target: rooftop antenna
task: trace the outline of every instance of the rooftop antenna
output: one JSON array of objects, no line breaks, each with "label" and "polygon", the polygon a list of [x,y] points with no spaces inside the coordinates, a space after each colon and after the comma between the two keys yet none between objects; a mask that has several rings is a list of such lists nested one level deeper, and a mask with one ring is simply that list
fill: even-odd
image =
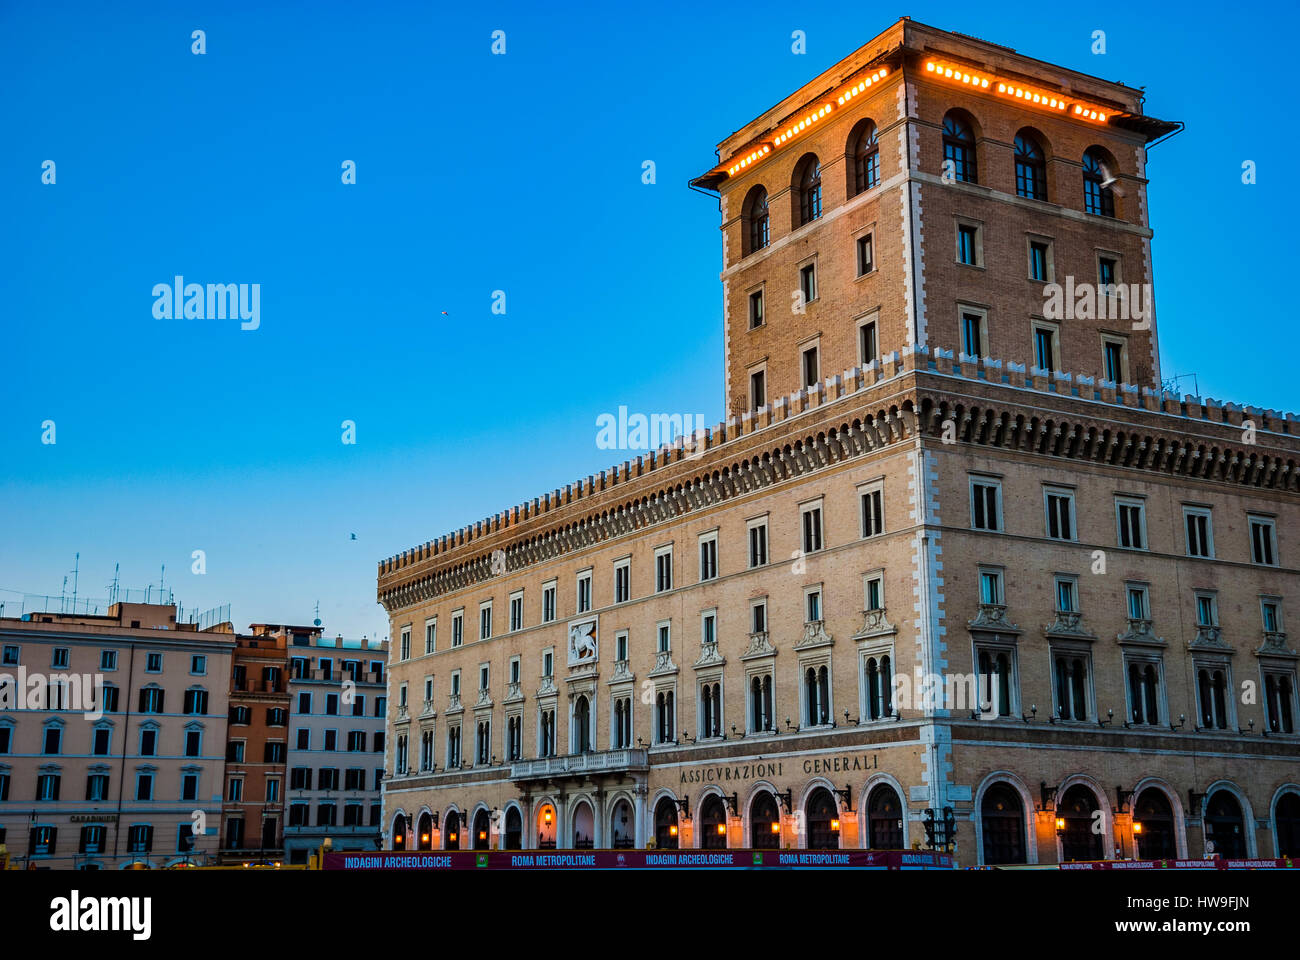
[{"label": "rooftop antenna", "polygon": [[159,586],[160,598],[160,603],[163,602],[165,579],[165,564],[162,563],[160,571],[160,582]]},{"label": "rooftop antenna", "polygon": [[65,574],[63,578],[63,584],[61,590],[61,604],[60,613],[66,613],[66,587],[67,575]]},{"label": "rooftop antenna", "polygon": [[1188,373],[1186,374],[1176,375],[1163,381],[1162,388],[1165,392],[1177,393],[1179,389],[1179,382],[1190,377],[1193,381],[1193,396],[1200,396],[1197,373]]},{"label": "rooftop antenna", "polygon": [[79,578],[79,552],[75,552],[74,570],[73,611],[75,615]]},{"label": "rooftop antenna", "polygon": [[114,578],[110,587],[109,604],[111,605],[117,601],[119,586],[119,574],[120,562],[115,564]]},{"label": "rooftop antenna", "polygon": [[313,625],[317,627],[321,627],[321,620],[319,616],[319,601],[317,601],[315,605],[315,618],[313,621]]}]

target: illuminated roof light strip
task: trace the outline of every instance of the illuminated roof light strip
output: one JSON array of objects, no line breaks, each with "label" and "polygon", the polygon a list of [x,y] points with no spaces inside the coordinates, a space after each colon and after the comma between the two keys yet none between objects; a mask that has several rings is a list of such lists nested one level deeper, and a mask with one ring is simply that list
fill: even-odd
[{"label": "illuminated roof light strip", "polygon": [[887,75],[887,68],[883,67],[857,84],[851,87],[840,96],[837,101],[841,106],[854,97],[864,92],[873,84],[878,82]]},{"label": "illuminated roof light strip", "polygon": [[977,72],[973,73],[951,65],[936,61],[927,61],[926,66],[926,71],[979,89],[987,89],[992,81],[990,77],[981,75]]},{"label": "illuminated roof light strip", "polygon": [[753,163],[771,151],[771,145],[764,145],[760,148],[755,150],[749,155],[730,167],[728,173],[729,175],[733,175],[739,170]]},{"label": "illuminated roof light strip", "polygon": [[797,134],[803,131],[827,115],[833,110],[833,106],[827,103],[814,112],[809,114],[802,119],[792,125],[774,139],[774,146],[780,146],[787,142]]}]

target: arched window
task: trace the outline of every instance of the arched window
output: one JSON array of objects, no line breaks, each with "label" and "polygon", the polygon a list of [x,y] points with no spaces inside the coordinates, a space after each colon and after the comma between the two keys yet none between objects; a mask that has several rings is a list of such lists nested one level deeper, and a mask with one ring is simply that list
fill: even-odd
[{"label": "arched window", "polygon": [[632,849],[635,844],[635,832],[634,813],[630,804],[625,799],[620,799],[615,805],[611,819],[612,849]]},{"label": "arched window", "polygon": [[1058,831],[1060,835],[1062,861],[1102,860],[1103,854],[1101,834],[1094,831],[1094,814],[1098,809],[1096,797],[1090,789],[1082,785],[1077,785],[1070,788],[1057,804]]},{"label": "arched window", "polygon": [[1041,200],[1047,200],[1045,152],[1037,139],[1027,131],[1021,131],[1015,138],[1014,147],[1016,183],[1017,194],[1022,197]]},{"label": "arched window", "polygon": [[795,185],[798,199],[797,222],[800,227],[821,217],[822,213],[822,185],[819,159],[810,153],[798,164]]},{"label": "arched window", "polygon": [[537,849],[556,849],[556,817],[554,807],[549,803],[544,803],[536,813],[537,839]]},{"label": "arched window", "polygon": [[851,142],[852,178],[849,187],[849,196],[855,196],[867,190],[878,186],[880,178],[880,162],[878,130],[874,122],[867,120],[861,122],[855,129]]},{"label": "arched window", "polygon": [[472,849],[479,850],[485,850],[490,849],[490,818],[487,809],[481,809],[475,814],[472,841]]},{"label": "arched window", "polygon": [[460,850],[460,814],[454,810],[448,813],[443,830],[444,838],[444,850]]},{"label": "arched window", "polygon": [[865,679],[867,695],[867,718],[875,721],[892,715],[892,678],[890,658],[887,654],[878,657],[874,656],[867,658],[865,666]]},{"label": "arched window", "polygon": [[756,675],[751,680],[750,698],[751,702],[751,727],[753,732],[772,731],[772,697],[771,674],[765,674],[760,677]]},{"label": "arched window", "polygon": [[418,820],[417,843],[417,850],[433,850],[433,837],[432,820],[431,815],[427,812],[423,812]]},{"label": "arched window", "polygon": [[575,739],[573,752],[580,753],[590,752],[592,748],[591,739],[591,728],[590,705],[588,698],[584,695],[579,695],[575,702],[574,711],[574,729]]},{"label": "arched window", "polygon": [[745,255],[750,254],[766,247],[769,242],[769,215],[767,191],[761,186],[753,187],[746,199],[744,213],[745,239]]},{"label": "arched window", "polygon": [[1278,799],[1275,809],[1275,822],[1277,841],[1276,856],[1281,857],[1300,858],[1300,794],[1293,792],[1287,792]]},{"label": "arched window", "polygon": [[710,795],[703,803],[700,811],[701,847],[705,849],[726,849],[728,845],[725,804],[717,795]]},{"label": "arched window", "polygon": [[655,832],[656,848],[661,849],[678,849],[678,838],[677,805],[672,799],[665,797],[660,800],[655,809]]},{"label": "arched window", "polygon": [[404,815],[398,814],[395,818],[393,823],[392,840],[392,849],[397,850],[403,850],[407,849],[407,821]]},{"label": "arched window", "polygon": [[578,849],[592,849],[594,845],[594,815],[591,805],[585,801],[578,804],[575,810],[573,818],[573,848]]},{"label": "arched window", "polygon": [[981,650],[979,654],[980,690],[979,710],[987,712],[996,711],[997,716],[1011,716],[1010,679],[1010,657],[1006,651]]},{"label": "arched window", "polygon": [[830,724],[829,682],[828,667],[822,666],[818,668],[809,667],[805,673],[805,698],[807,706],[806,723],[811,726]]},{"label": "arched window", "polygon": [[1171,804],[1163,791],[1149,787],[1138,796],[1134,805],[1133,821],[1135,852],[1137,859],[1145,860],[1168,859],[1176,857],[1175,826]]},{"label": "arched window", "polygon": [[1027,864],[1023,803],[1017,791],[1006,783],[995,783],[985,792],[981,804],[981,823],[984,864]]},{"label": "arched window", "polygon": [[779,810],[775,797],[767,791],[762,791],[755,796],[750,809],[750,846],[754,849],[779,849],[781,837],[781,824]]},{"label": "arched window", "polygon": [[1204,818],[1206,839],[1213,842],[1214,849],[1222,858],[1234,859],[1246,856],[1246,844],[1244,820],[1241,807],[1237,799],[1230,791],[1221,789],[1212,794],[1208,801]]},{"label": "arched window", "polygon": [[1149,663],[1144,664],[1135,662],[1129,664],[1129,678],[1131,709],[1131,722],[1135,724],[1157,724],[1159,720],[1157,696],[1157,686],[1156,665]]},{"label": "arched window", "polygon": [[1090,214],[1115,218],[1114,194],[1108,183],[1112,179],[1103,153],[1096,148],[1089,148],[1083,156],[1083,176],[1085,211]]},{"label": "arched window", "polygon": [[902,822],[902,806],[897,792],[890,786],[882,784],[872,790],[868,803],[868,841],[871,849],[882,850],[897,850],[904,849]]},{"label": "arched window", "polygon": [[817,788],[809,798],[806,805],[806,817],[808,841],[807,845],[809,849],[839,849],[840,827],[837,805],[834,796],[824,788]]},{"label": "arched window", "polygon": [[522,819],[518,808],[512,806],[507,810],[505,818],[505,831],[503,843],[503,849],[512,850],[522,849]]},{"label": "arched window", "polygon": [[961,182],[978,183],[975,139],[970,125],[955,112],[951,112],[944,116],[943,127],[943,154],[946,167],[950,166],[954,179]]}]

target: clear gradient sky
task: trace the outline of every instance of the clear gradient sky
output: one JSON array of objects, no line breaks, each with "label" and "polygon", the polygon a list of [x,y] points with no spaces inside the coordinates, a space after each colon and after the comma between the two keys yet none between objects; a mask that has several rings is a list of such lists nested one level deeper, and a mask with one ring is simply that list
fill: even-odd
[{"label": "clear gradient sky", "polygon": [[[0,589],[11,616],[23,592],[58,594],[79,550],[82,596],[105,597],[117,562],[126,588],[166,582],[188,609],[232,603],[234,622],[310,622],[317,600],[327,632],[386,637],[387,620],[374,598],[377,560],[626,459],[596,447],[595,418],[624,404],[634,411],[722,415],[721,253],[716,202],[685,186],[714,163],[714,144],[903,15],[1010,46],[1027,55],[1147,89],[1147,112],[1188,126],[1150,154],[1156,293],[1164,375],[1196,372],[1204,396],[1297,411],[1294,315],[1297,125],[1290,116],[1297,6],[1279,1],[1228,13],[1212,3],[1160,2],[1116,6],[920,3],[885,14],[858,2],[746,3],[719,13],[697,3],[619,4],[241,3],[0,3],[0,307],[7,364],[0,380]],[[196,283],[261,283],[261,329],[244,333],[235,320],[155,320],[151,289],[179,274]],[[494,29],[506,31],[507,55],[489,53]],[[357,185],[341,184],[342,161],[356,161]],[[207,574],[189,572],[194,549],[206,551]],[[206,31],[206,55],[191,54],[192,30]],[[1242,185],[1242,161],[1256,162],[1258,183]],[[343,419],[356,421],[356,445],[341,443]],[[791,53],[793,30],[806,31],[807,54]],[[506,315],[491,313],[493,290],[506,291]],[[43,420],[56,421],[56,444],[41,444]],[[56,161],[56,184],[41,184],[43,161]],[[642,184],[642,161],[656,162],[656,184]],[[1106,31],[1106,55],[1090,52],[1096,29]]]}]

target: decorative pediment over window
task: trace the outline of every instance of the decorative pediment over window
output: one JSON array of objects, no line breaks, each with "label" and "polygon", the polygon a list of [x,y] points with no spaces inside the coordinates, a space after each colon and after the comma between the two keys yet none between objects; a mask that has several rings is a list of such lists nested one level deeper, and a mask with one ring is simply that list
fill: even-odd
[{"label": "decorative pediment over window", "polygon": [[976,617],[968,622],[968,626],[972,629],[986,632],[1019,634],[1023,632],[1017,625],[1007,620],[1006,614],[1007,608],[1004,604],[981,603]]},{"label": "decorative pediment over window", "polygon": [[861,628],[851,639],[856,640],[861,640],[897,633],[897,628],[888,621],[886,615],[886,608],[863,610],[863,624]]},{"label": "decorative pediment over window", "polygon": [[1300,660],[1300,653],[1288,646],[1287,633],[1278,631],[1265,631],[1263,637],[1263,641],[1260,647],[1255,651],[1256,656],[1290,660]]},{"label": "decorative pediment over window", "polygon": [[1123,633],[1117,635],[1117,642],[1121,644],[1157,647],[1167,647],[1166,641],[1155,634],[1152,620],[1143,618],[1128,618],[1128,629]]},{"label": "decorative pediment over window", "polygon": [[769,633],[765,631],[749,633],[749,645],[741,656],[741,660],[745,661],[767,657],[774,657],[777,651],[771,642]]},{"label": "decorative pediment over window", "polygon": [[1220,626],[1198,625],[1196,635],[1187,645],[1189,650],[1204,650],[1225,652],[1231,654],[1235,649],[1223,639]]},{"label": "decorative pediment over window", "polygon": [[816,620],[805,623],[803,638],[795,645],[795,649],[799,651],[833,645],[833,639],[825,630],[825,620]]},{"label": "decorative pediment over window", "polygon": [[671,655],[671,651],[659,651],[656,655],[655,666],[648,676],[656,677],[674,674],[678,673],[678,668],[673,661]]},{"label": "decorative pediment over window", "polygon": [[1078,612],[1056,611],[1053,622],[1044,626],[1044,632],[1047,637],[1052,638],[1073,639],[1089,641],[1093,641],[1097,639],[1095,635],[1087,631],[1082,624],[1082,615]]},{"label": "decorative pediment over window", "polygon": [[720,666],[725,664],[725,658],[719,653],[717,641],[702,643],[700,656],[692,666],[696,669],[708,667]]}]

